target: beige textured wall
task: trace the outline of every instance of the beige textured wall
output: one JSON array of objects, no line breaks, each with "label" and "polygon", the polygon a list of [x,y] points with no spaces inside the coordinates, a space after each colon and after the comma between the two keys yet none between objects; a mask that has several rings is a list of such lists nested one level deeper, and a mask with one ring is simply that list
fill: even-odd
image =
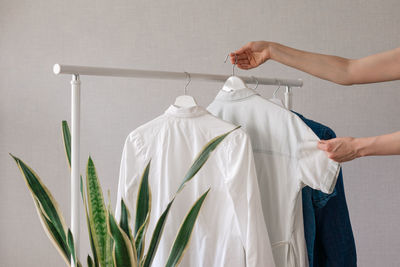
[{"label": "beige textured wall", "polygon": [[[310,0],[228,1],[170,1],[119,0],[115,1],[48,1],[0,0],[0,162],[0,208],[3,212],[0,218],[0,266],[62,266],[63,262],[44,234],[25,184],[8,152],[21,157],[37,171],[56,197],[69,222],[69,172],[62,147],[60,127],[61,120],[70,118],[69,76],[56,77],[52,73],[52,65],[56,63],[216,73],[229,74],[232,68],[223,62],[226,54],[251,40],[265,39],[280,42],[301,49],[355,58],[397,47],[400,43],[400,2],[396,0],[314,1]],[[82,77],[82,174],[89,152],[94,158],[104,189],[111,189],[113,206],[115,201],[120,158],[124,139],[130,131],[163,112],[183,90],[185,81],[159,81],[132,79]],[[400,82],[347,87],[332,84],[271,62],[255,70],[238,73],[271,77],[303,78],[305,87],[294,92],[294,108],[308,117],[331,126],[339,136],[369,136],[400,130]],[[399,157],[371,157],[344,164],[344,182],[358,250],[359,266],[399,266],[400,234],[398,227],[400,220],[400,170]],[[218,84],[193,82],[188,89],[201,105],[208,105],[222,85]],[[85,223],[82,219],[82,251],[81,260],[85,261],[88,246]],[[272,95],[273,87],[259,87],[259,91],[265,96]]]}]

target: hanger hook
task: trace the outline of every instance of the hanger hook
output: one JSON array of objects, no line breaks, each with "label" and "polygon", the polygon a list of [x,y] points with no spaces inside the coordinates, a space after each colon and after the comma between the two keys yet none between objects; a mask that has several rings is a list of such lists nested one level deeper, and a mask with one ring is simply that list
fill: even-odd
[{"label": "hanger hook", "polygon": [[[235,62],[232,69],[232,76],[235,76],[235,68],[237,64],[237,55],[235,52],[234,56],[235,54]],[[230,54],[228,54],[225,59],[224,62],[225,64]]]},{"label": "hanger hook", "polygon": [[190,73],[189,73],[185,71],[184,73],[185,73],[187,77],[185,78],[188,78],[188,81],[186,85],[185,86],[184,91],[184,95],[188,94],[187,93],[187,88],[191,81],[191,78]]},{"label": "hanger hook", "polygon": [[281,86],[280,81],[281,80],[277,79],[275,80],[277,81],[279,86],[278,87],[274,92],[273,94],[273,98],[276,98],[276,94],[279,90]]},{"label": "hanger hook", "polygon": [[226,58],[225,58],[224,62],[225,64],[230,54],[227,54]]},{"label": "hanger hook", "polygon": [[258,88],[259,82],[254,76],[251,76],[252,79],[256,81],[256,85],[255,88],[252,89],[255,90]]}]

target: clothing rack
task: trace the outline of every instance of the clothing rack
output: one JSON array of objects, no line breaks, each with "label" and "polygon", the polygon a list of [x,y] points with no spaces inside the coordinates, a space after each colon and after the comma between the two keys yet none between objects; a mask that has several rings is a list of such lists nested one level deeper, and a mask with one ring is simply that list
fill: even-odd
[{"label": "clothing rack", "polygon": [[[98,76],[142,78],[155,79],[184,80],[188,77],[185,72],[176,72],[132,69],[112,68],[99,67],[66,65],[54,64],[53,71],[56,75],[61,74],[68,74],[72,75],[71,86],[71,229],[75,243],[76,256],[78,259],[80,248],[80,211],[79,207],[80,189],[80,106],[80,96],[81,86],[80,75]],[[286,108],[292,109],[292,88],[304,86],[302,80],[268,78],[252,77],[240,77],[246,84],[255,84],[283,86],[287,89],[284,94]],[[231,75],[221,75],[197,73],[190,73],[191,80],[207,81],[212,82],[225,82]],[[71,266],[75,265],[71,259]]]}]

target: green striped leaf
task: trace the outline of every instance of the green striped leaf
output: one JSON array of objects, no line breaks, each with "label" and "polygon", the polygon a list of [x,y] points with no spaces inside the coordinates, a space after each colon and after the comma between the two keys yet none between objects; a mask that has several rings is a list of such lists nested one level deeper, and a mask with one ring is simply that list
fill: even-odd
[{"label": "green striped leaf", "polygon": [[[107,255],[110,260],[112,265],[110,266],[114,267],[114,262],[112,256],[112,251],[114,244],[113,238],[111,236],[110,232],[108,231],[109,236],[108,241],[109,239],[107,250]],[[108,198],[108,200],[107,211],[111,211],[111,195],[110,190],[107,190]],[[108,225],[108,221],[107,219],[107,223]]]},{"label": "green striped leaf", "polygon": [[62,256],[66,263],[69,265],[71,256],[67,242],[66,231],[66,225],[61,212],[55,199],[36,173],[26,164],[20,159],[14,156],[10,152],[10,155],[15,161],[24,178],[33,198],[34,202],[36,208],[43,227],[46,233]]},{"label": "green striped leaf", "polygon": [[148,180],[149,173],[150,167],[150,162],[149,162],[146,167],[142,175],[139,187],[137,199],[136,213],[135,224],[135,232],[134,230],[135,235],[135,237],[139,229],[143,224],[144,223],[149,212],[151,208],[150,190]]},{"label": "green striped leaf", "polygon": [[[97,267],[99,266],[99,262],[98,259],[94,242],[93,237],[91,222],[89,216],[87,206],[86,196],[84,193],[84,188],[82,176],[80,178],[80,190],[83,203],[83,207],[85,211],[86,219],[88,230],[90,244],[94,260],[94,266]],[[89,254],[88,257],[90,257]]]},{"label": "green striped leaf", "polygon": [[67,242],[68,240],[68,245],[70,249],[73,260],[75,264],[75,266],[79,266],[78,265],[76,261],[76,256],[74,242],[71,230],[69,228],[68,230],[68,237]]},{"label": "green striped leaf", "polygon": [[88,267],[93,267],[94,265],[92,258],[91,258],[89,254],[87,257],[87,263]]},{"label": "green striped leaf", "polygon": [[67,121],[63,120],[62,123],[62,131],[64,146],[67,159],[70,167],[71,167],[71,137],[69,127]]},{"label": "green striped leaf", "polygon": [[140,260],[138,261],[142,260],[144,252],[145,240],[144,240],[147,229],[148,223],[150,218],[150,214],[148,214],[145,221],[138,231],[138,232],[134,241],[135,242],[135,246],[137,249],[137,258]]},{"label": "green striped leaf", "polygon": [[239,126],[226,133],[221,135],[214,138],[206,144],[202,150],[198,155],[187,173],[184,178],[182,183],[179,188],[177,192],[179,192],[182,190],[186,183],[190,181],[197,173],[205,163],[209,157],[212,151],[223,141],[225,137],[235,130],[241,127]]},{"label": "green striped leaf", "polygon": [[133,249],[130,241],[128,237],[124,231],[119,227],[110,211],[108,211],[108,230],[110,233],[114,242],[113,249],[113,259],[115,267],[136,267],[137,263]]},{"label": "green striped leaf", "polygon": [[70,264],[70,251],[68,245],[62,238],[59,234],[57,230],[52,223],[45,214],[39,202],[35,199],[34,200],[35,206],[40,220],[44,229],[46,234],[62,257],[67,265],[69,266]]},{"label": "green striped leaf", "polygon": [[120,227],[126,234],[128,238],[131,243],[134,254],[137,255],[136,250],[134,239],[132,236],[131,230],[130,227],[130,214],[123,199],[121,199],[121,210]]},{"label": "green striped leaf", "polygon": [[150,267],[151,265],[157,250],[159,242],[161,238],[162,234],[169,211],[175,199],[176,198],[173,198],[164,211],[158,220],[154,230],[153,233],[148,250],[146,255],[141,263],[143,262],[142,266],[145,267]]},{"label": "green striped leaf", "polygon": [[74,258],[75,266],[78,267],[82,267],[82,265],[79,260],[76,256],[76,253],[74,241],[72,233],[70,229],[68,229],[68,245],[70,249],[73,260]]},{"label": "green striped leaf", "polygon": [[133,241],[131,231],[129,227],[130,218],[130,214],[123,199],[121,199],[121,216],[119,225],[121,228],[127,235],[131,242]]},{"label": "green striped leaf", "polygon": [[174,267],[178,265],[182,258],[187,247],[189,243],[191,234],[197,218],[203,203],[210,189],[208,189],[196,202],[186,216],[179,230],[174,242],[168,259],[165,267]]},{"label": "green striped leaf", "polygon": [[93,240],[94,245],[99,262],[101,267],[108,267],[112,265],[112,259],[110,253],[111,249],[110,244],[110,237],[107,230],[107,213],[104,201],[103,193],[98,178],[93,161],[89,156],[86,173],[87,174],[86,179],[87,201],[89,213],[89,218],[90,224]]},{"label": "green striped leaf", "polygon": [[[145,238],[145,234],[149,221],[151,209],[151,192],[148,180],[150,168],[150,160],[142,175],[139,187],[137,199],[136,213],[134,234],[135,240],[135,244],[137,252],[137,258],[141,259],[143,254]],[[141,229],[140,233],[138,236],[139,230]]]}]

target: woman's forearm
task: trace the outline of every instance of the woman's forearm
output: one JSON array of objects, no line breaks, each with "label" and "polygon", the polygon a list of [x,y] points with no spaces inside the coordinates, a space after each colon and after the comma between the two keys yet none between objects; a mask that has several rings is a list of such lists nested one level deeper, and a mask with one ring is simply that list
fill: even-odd
[{"label": "woman's forearm", "polygon": [[358,59],[349,59],[341,57],[314,53],[291,48],[278,43],[266,42],[269,50],[270,59],[303,71],[320,78],[331,81],[338,84],[346,85],[372,83],[379,82],[396,80],[400,79],[400,48],[395,49],[372,55]]},{"label": "woman's forearm", "polygon": [[269,45],[270,58],[278,62],[308,73],[320,78],[344,85],[348,85],[352,84],[349,72],[350,61],[352,60],[336,56],[326,55],[308,52],[288,47],[278,43],[271,43]]},{"label": "woman's forearm", "polygon": [[360,157],[364,156],[383,155],[400,155],[400,131],[393,133],[379,136],[362,138],[357,138],[354,140],[357,153]]}]

